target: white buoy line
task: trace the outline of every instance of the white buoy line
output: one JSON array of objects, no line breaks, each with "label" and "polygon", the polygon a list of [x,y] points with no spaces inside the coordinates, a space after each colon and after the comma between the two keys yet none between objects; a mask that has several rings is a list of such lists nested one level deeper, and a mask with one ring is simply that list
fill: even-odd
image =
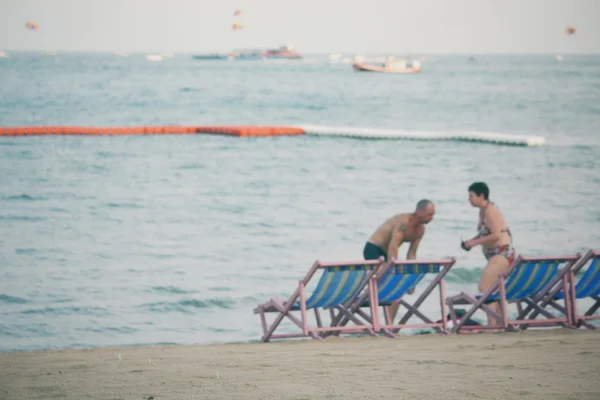
[{"label": "white buoy line", "polygon": [[540,136],[532,136],[480,131],[460,132],[441,132],[419,131],[409,131],[393,129],[388,129],[357,127],[335,127],[315,125],[298,125],[304,130],[306,135],[333,136],[372,139],[405,140],[434,141],[466,141],[508,145],[527,146],[540,146],[544,145],[546,141],[544,137]]}]

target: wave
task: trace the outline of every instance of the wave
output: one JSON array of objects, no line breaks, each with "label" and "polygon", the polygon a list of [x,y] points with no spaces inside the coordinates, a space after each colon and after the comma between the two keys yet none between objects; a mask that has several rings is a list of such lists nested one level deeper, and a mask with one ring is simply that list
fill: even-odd
[{"label": "wave", "polygon": [[193,163],[189,164],[184,164],[178,167],[177,169],[184,169],[182,170],[191,169],[205,169],[206,167],[206,165],[205,164],[197,163]]},{"label": "wave", "polygon": [[161,292],[173,294],[188,294],[195,293],[198,291],[187,290],[179,288],[172,286],[154,286],[156,287],[152,287],[152,290],[159,292]]},{"label": "wave", "polygon": [[481,269],[457,268],[452,268],[447,274],[445,279],[448,283],[471,284],[475,283],[476,285],[479,281],[481,276]]},{"label": "wave", "polygon": [[188,299],[171,302],[165,302],[167,301],[159,302],[147,303],[137,306],[136,308],[144,309],[148,311],[160,313],[179,312],[187,314],[194,314],[196,310],[203,309],[210,309],[214,308],[221,309],[233,309],[236,303],[233,299],[227,298],[211,298],[207,299]]},{"label": "wave", "polygon": [[48,219],[45,217],[21,216],[23,215],[9,216],[4,216],[0,215],[0,221],[16,221],[35,222],[44,221]]},{"label": "wave", "polygon": [[139,208],[143,208],[143,206],[138,204],[132,203],[123,203],[125,202],[117,203],[111,202],[106,204],[106,206],[110,208],[134,208],[138,209]]},{"label": "wave", "polygon": [[16,250],[15,248],[15,253],[21,255],[32,255],[37,253],[38,252],[36,249],[32,248],[17,248]]},{"label": "wave", "polygon": [[71,306],[67,307],[47,307],[35,309],[29,309],[19,312],[22,314],[32,314],[55,315],[75,315],[73,314],[82,315],[105,316],[109,315],[108,309],[100,307],[82,307]]},{"label": "wave", "polygon": [[95,327],[75,328],[76,331],[84,332],[97,333],[106,333],[121,334],[134,333],[138,331],[138,329],[126,326],[119,326],[121,327],[113,326],[107,326],[105,327]]},{"label": "wave", "polygon": [[18,195],[1,195],[0,198],[1,200],[12,201],[38,201],[47,200],[47,198],[40,196],[31,195],[27,194],[20,194]]},{"label": "wave", "polygon": [[27,300],[22,298],[3,294],[0,294],[0,303],[19,304],[23,304],[27,303]]}]

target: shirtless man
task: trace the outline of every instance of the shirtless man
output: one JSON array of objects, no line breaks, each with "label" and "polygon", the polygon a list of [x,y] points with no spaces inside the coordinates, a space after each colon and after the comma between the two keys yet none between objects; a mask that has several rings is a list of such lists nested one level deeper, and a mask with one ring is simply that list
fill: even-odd
[{"label": "shirtless man", "polygon": [[[408,213],[398,214],[389,218],[371,235],[364,248],[363,253],[365,260],[375,260],[382,256],[387,260],[398,259],[398,251],[400,246],[407,241],[410,245],[407,254],[407,260],[413,260],[417,258],[417,249],[425,233],[425,225],[431,221],[435,213],[435,206],[430,200],[424,199],[418,202],[413,213]],[[392,322],[395,318],[400,304],[397,302],[388,307]]]}]

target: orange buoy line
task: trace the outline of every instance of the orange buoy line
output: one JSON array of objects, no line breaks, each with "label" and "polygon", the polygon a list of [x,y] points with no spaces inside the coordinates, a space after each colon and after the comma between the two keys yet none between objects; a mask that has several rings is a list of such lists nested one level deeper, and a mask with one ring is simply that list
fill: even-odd
[{"label": "orange buoy line", "polygon": [[249,136],[271,136],[294,135],[300,135],[304,134],[304,130],[300,128],[295,127],[275,126],[271,127],[267,126],[200,126],[196,127],[196,133],[206,133],[221,134],[246,137]]},{"label": "orange buoy line", "polygon": [[269,136],[300,135],[304,134],[304,130],[296,127],[274,126],[149,126],[127,127],[89,127],[67,126],[26,126],[24,127],[0,127],[0,136],[30,136],[53,135],[80,135],[84,136],[123,135],[143,135],[166,134],[195,134],[200,133],[217,134],[241,137],[260,136]]}]

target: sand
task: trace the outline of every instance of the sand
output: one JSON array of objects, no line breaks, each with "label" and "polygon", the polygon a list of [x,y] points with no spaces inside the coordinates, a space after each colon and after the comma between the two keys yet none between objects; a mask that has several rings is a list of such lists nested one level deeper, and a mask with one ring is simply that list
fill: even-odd
[{"label": "sand", "polygon": [[0,399],[155,399],[296,399],[514,399],[600,399],[600,331],[547,330],[514,333],[457,335],[426,335],[404,336],[396,339],[360,337],[356,338],[332,338],[319,342],[306,340],[268,343],[183,346],[162,346],[0,353]]}]

